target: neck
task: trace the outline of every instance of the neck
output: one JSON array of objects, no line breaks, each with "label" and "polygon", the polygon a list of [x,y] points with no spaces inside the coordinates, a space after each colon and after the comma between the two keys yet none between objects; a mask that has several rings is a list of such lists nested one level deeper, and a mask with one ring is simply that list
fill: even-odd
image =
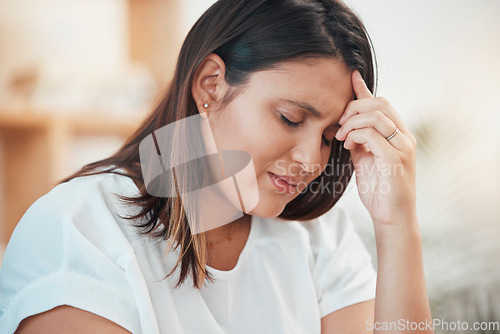
[{"label": "neck", "polygon": [[238,233],[238,231],[245,227],[251,223],[252,216],[245,213],[242,217],[230,223],[223,225],[211,230],[204,232],[206,242],[215,242],[227,235],[230,230],[232,236]]}]

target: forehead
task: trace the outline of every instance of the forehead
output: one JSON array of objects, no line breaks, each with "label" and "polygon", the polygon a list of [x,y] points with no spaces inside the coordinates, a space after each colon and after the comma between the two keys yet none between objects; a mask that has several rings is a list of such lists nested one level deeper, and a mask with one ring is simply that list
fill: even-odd
[{"label": "forehead", "polygon": [[311,105],[327,118],[329,115],[342,113],[346,106],[354,97],[351,79],[351,72],[342,61],[338,59],[321,57],[302,60],[297,60],[284,62],[277,64],[274,68],[253,73],[248,83],[247,89],[249,94],[257,94],[262,98],[274,101],[283,101],[290,100]]}]

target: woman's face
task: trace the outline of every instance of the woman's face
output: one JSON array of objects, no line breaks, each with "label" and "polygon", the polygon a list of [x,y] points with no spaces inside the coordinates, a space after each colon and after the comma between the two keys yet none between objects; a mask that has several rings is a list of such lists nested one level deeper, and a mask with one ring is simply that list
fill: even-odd
[{"label": "woman's face", "polygon": [[[315,58],[305,60],[280,63],[276,68],[253,73],[248,82],[233,100],[221,109],[209,113],[209,122],[218,150],[243,150],[251,155],[255,169],[259,198],[258,205],[249,214],[265,217],[276,217],[282,212],[287,204],[301,193],[325,168],[330,155],[332,142],[338,128],[337,123],[346,106],[354,97],[351,80],[351,73],[341,61],[330,58]],[[289,181],[297,186],[291,186],[275,176],[294,178]],[[332,190],[332,184],[327,187]]]}]

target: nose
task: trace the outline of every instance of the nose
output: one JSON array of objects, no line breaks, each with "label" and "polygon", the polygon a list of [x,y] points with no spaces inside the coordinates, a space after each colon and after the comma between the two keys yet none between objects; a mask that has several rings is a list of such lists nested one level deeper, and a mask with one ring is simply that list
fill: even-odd
[{"label": "nose", "polygon": [[302,165],[305,172],[313,174],[317,172],[321,167],[321,142],[322,138],[319,135],[319,140],[309,135],[308,138],[302,139],[292,150],[292,159]]}]

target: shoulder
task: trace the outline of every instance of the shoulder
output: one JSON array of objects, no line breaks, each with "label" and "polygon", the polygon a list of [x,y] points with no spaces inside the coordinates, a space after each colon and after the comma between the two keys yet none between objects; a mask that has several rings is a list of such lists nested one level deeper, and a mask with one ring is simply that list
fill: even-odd
[{"label": "shoulder", "polygon": [[62,305],[45,312],[40,313],[29,317],[23,320],[20,324],[15,333],[17,334],[40,333],[38,334],[47,333],[55,334],[58,333],[89,333],[87,332],[125,334],[130,332],[117,324],[105,318],[84,310],[66,305]]},{"label": "shoulder", "polygon": [[[136,228],[132,225],[132,221],[124,218],[134,210],[120,201],[117,195],[133,196],[133,181],[125,176],[107,173],[76,178],[56,186],[50,191],[32,204],[18,223],[14,231],[7,247],[4,260],[7,261],[12,254],[24,254],[28,252],[45,255],[44,260],[58,266],[62,261],[69,261],[73,258],[80,260],[87,259],[88,264],[92,264],[96,257],[106,256],[118,264],[122,255],[131,252],[131,243],[138,237]],[[31,257],[26,257],[22,263],[26,264],[36,260]]]},{"label": "shoulder", "polygon": [[[107,235],[119,233],[126,221],[121,217],[133,210],[118,199],[118,195],[132,196],[135,185],[127,176],[106,173],[75,178],[67,182],[57,185],[50,191],[35,201],[27,210],[17,225],[12,237],[13,241],[30,235],[35,236],[43,235],[44,240],[62,237],[63,233],[69,233],[73,228],[91,239],[93,235]],[[70,237],[66,234],[65,237]]]},{"label": "shoulder", "polygon": [[60,261],[69,261],[73,255],[79,259],[89,258],[89,262],[99,253],[115,260],[123,254],[131,251],[130,239],[135,230],[130,221],[124,218],[133,210],[120,200],[117,195],[133,196],[134,183],[128,177],[114,174],[100,174],[76,178],[56,186],[50,191],[38,199],[30,206],[16,226],[6,250],[4,260],[8,263],[10,257],[24,255],[22,263],[28,263],[36,260],[28,254],[35,254],[44,255],[43,260],[60,266]]},{"label": "shoulder", "polygon": [[128,195],[132,195],[134,187],[137,190],[132,180],[126,176],[109,173],[100,174],[78,177],[64,183],[58,184],[54,188],[34,202],[32,206],[28,209],[27,213],[34,210],[42,210],[46,212],[64,214],[71,210],[75,210],[84,205],[91,206],[95,208],[116,206],[117,203],[115,194]]},{"label": "shoulder", "polygon": [[127,328],[138,328],[137,307],[129,276],[140,273],[130,271],[130,265],[135,257],[129,234],[134,231],[133,226],[127,228],[129,222],[119,217],[127,212],[122,207],[115,193],[131,196],[132,185],[126,184],[128,177],[110,174],[100,174],[73,179],[57,186],[36,201],[26,212],[17,225],[6,249],[0,272],[0,292],[2,296],[0,304],[0,331],[7,332],[1,329],[15,329],[21,320],[29,316],[48,311],[61,305],[70,305],[89,311]]}]

